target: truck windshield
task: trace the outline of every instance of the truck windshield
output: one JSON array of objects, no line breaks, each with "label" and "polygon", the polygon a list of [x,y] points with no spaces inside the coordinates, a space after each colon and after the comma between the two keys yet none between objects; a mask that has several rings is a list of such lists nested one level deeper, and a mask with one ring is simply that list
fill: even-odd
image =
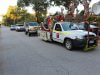
[{"label": "truck windshield", "polygon": [[11,27],[15,27],[15,25],[11,25]]},{"label": "truck windshield", "polygon": [[38,26],[38,23],[36,22],[31,22],[30,21],[29,26]]},{"label": "truck windshield", "polygon": [[85,28],[84,24],[79,24],[78,26],[80,30],[85,30]]},{"label": "truck windshield", "polygon": [[63,23],[62,26],[64,30],[64,31],[73,30],[78,30],[78,26],[76,24],[70,23],[66,24],[68,23]]},{"label": "truck windshield", "polygon": [[19,24],[16,26],[23,26],[25,25]]}]

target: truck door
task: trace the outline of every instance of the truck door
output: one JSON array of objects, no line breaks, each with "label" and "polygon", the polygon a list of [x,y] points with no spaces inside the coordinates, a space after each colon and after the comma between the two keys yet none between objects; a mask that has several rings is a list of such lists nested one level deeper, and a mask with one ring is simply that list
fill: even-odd
[{"label": "truck door", "polygon": [[56,24],[54,29],[53,32],[53,40],[59,42],[61,41],[61,37],[62,29],[60,24]]}]

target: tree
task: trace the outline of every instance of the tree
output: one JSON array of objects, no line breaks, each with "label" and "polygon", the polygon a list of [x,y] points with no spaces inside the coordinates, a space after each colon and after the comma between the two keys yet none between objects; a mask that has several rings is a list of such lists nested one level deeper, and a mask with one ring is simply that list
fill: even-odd
[{"label": "tree", "polygon": [[15,25],[20,18],[21,20],[21,16],[20,13],[21,15],[24,11],[26,14],[26,10],[19,8],[21,7],[15,6],[9,6],[8,10],[6,14],[7,17],[5,18],[8,18],[12,20],[13,20],[13,21]]},{"label": "tree", "polygon": [[9,6],[7,13],[3,16],[3,21],[5,25],[9,25],[19,23],[24,23],[26,21],[36,21],[36,17],[32,14],[28,13],[27,10],[24,9],[17,6]]},{"label": "tree", "polygon": [[37,18],[38,23],[39,22],[39,18],[42,17],[46,16],[47,12],[48,2],[47,0],[18,0],[17,5],[21,7],[30,6],[31,5],[35,11],[36,16]]},{"label": "tree", "polygon": [[83,10],[78,14],[81,16],[85,15],[84,14],[84,10]]},{"label": "tree", "polygon": [[4,15],[2,21],[3,24],[7,26],[10,26],[8,25],[13,24],[13,20],[8,17],[6,16],[8,15]]},{"label": "tree", "polygon": [[51,3],[51,5],[53,1],[54,3],[54,5],[60,6],[60,5],[64,6],[67,10],[70,10],[70,6],[71,2],[74,2],[74,5],[76,9],[78,4],[79,4],[79,0],[50,0]]},{"label": "tree", "polygon": [[74,18],[74,12],[77,7],[79,3],[79,0],[50,0],[51,4],[52,4],[53,1],[54,5],[60,6],[61,5],[65,7],[68,11],[68,12],[65,17],[65,20],[70,21],[72,21]]},{"label": "tree", "polygon": [[79,0],[79,1],[84,7],[84,20],[87,20],[89,15],[89,5],[91,1],[92,0]]}]

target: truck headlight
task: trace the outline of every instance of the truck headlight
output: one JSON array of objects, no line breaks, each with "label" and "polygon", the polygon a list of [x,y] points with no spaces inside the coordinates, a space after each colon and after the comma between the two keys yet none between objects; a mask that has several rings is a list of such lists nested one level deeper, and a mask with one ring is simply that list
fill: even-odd
[{"label": "truck headlight", "polygon": [[30,31],[33,31],[35,29],[33,28],[29,28]]},{"label": "truck headlight", "polygon": [[20,27],[17,27],[17,29],[20,29]]},{"label": "truck headlight", "polygon": [[76,36],[75,39],[78,40],[82,40],[84,38],[80,36]]}]

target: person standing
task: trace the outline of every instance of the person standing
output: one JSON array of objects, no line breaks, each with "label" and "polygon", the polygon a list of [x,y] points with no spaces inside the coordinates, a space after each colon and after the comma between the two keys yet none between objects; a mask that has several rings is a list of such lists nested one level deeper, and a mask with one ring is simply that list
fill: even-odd
[{"label": "person standing", "polygon": [[50,32],[50,37],[52,41],[52,32],[54,21],[54,20],[53,16],[49,16],[48,21],[48,25]]},{"label": "person standing", "polygon": [[48,21],[48,26],[50,30],[51,31],[52,31],[53,23],[53,16],[49,16]]}]

